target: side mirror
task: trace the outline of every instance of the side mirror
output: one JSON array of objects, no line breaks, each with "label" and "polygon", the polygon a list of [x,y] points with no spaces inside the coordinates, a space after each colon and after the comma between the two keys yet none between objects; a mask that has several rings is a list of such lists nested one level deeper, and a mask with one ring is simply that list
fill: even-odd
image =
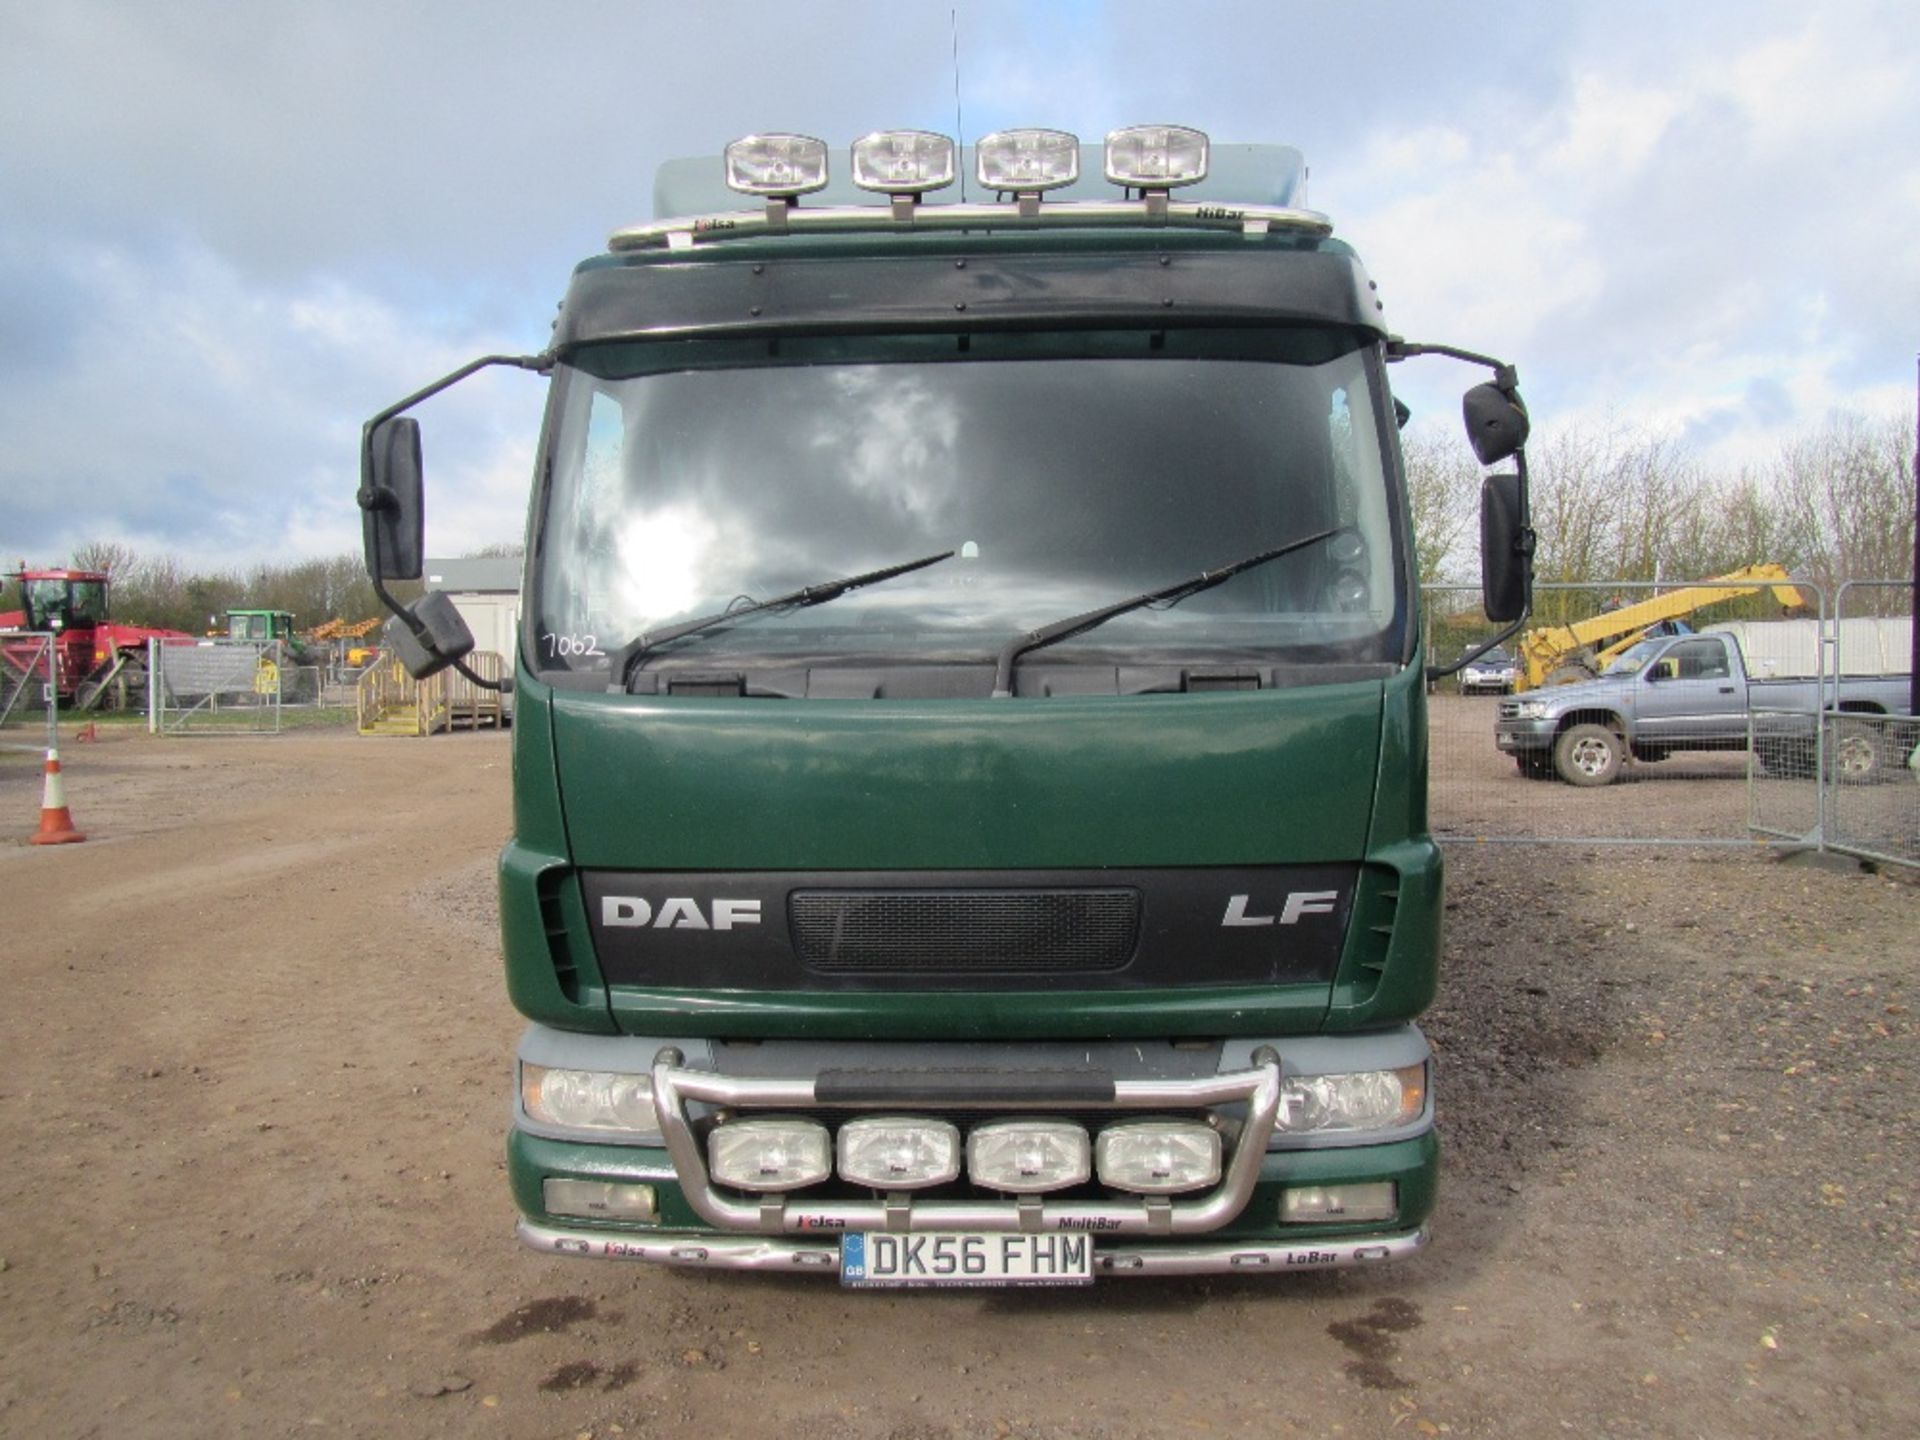
[{"label": "side mirror", "polygon": [[419,579],[423,570],[424,534],[423,477],[420,430],[417,420],[395,416],[372,427],[364,443],[362,486],[358,499],[363,513],[363,537],[368,571],[378,581]]},{"label": "side mirror", "polygon": [[1527,610],[1531,586],[1531,556],[1523,523],[1523,482],[1518,474],[1504,473],[1485,477],[1481,498],[1481,541],[1483,604],[1487,619],[1500,623],[1518,620]]},{"label": "side mirror", "polygon": [[1523,447],[1530,432],[1530,422],[1525,408],[1516,391],[1502,389],[1490,381],[1474,387],[1466,393],[1463,402],[1463,415],[1469,441],[1482,466],[1492,466],[1513,456]]},{"label": "side mirror", "polygon": [[[434,590],[429,592],[410,606],[389,625],[395,655],[414,679],[423,679],[447,668],[473,650],[475,640],[464,619],[445,592]],[[419,625],[421,633],[415,634],[413,624]]]}]

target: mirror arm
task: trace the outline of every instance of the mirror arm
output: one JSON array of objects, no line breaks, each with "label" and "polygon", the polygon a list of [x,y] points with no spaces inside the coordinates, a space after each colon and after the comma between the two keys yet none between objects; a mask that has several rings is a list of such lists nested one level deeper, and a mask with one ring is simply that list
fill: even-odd
[{"label": "mirror arm", "polygon": [[403,413],[419,403],[447,389],[482,369],[498,365],[503,365],[544,374],[551,372],[556,357],[551,351],[534,355],[487,355],[473,360],[375,414],[367,424],[366,431],[368,435],[382,423]]},{"label": "mirror arm", "polygon": [[464,659],[457,659],[451,662],[453,668],[471,683],[482,688],[505,694],[513,692],[513,682],[511,676],[496,680],[481,676],[469,667]]},{"label": "mirror arm", "polygon": [[[494,354],[477,358],[376,413],[363,427],[362,450],[362,475],[370,473],[372,438],[380,425],[454,385],[482,369],[502,365],[543,374],[550,373],[556,357],[550,351],[535,355]],[[369,580],[378,600],[428,649],[428,628],[409,608],[390,594],[375,566]],[[395,501],[390,494],[364,485],[356,492],[357,505],[366,512],[393,508]],[[511,680],[492,680],[478,675],[461,659],[455,659],[451,666],[476,686],[505,693],[512,689]],[[372,539],[377,554],[379,547],[379,530],[375,526]]]},{"label": "mirror arm", "polygon": [[1488,651],[1502,644],[1520,632],[1530,618],[1530,606],[1528,611],[1493,636],[1463,654],[1454,662],[1444,665],[1428,665],[1425,669],[1425,679],[1430,682],[1453,675],[1479,658]]},{"label": "mirror arm", "polygon": [[1518,387],[1517,367],[1487,355],[1447,345],[1408,342],[1399,337],[1389,337],[1386,343],[1385,356],[1389,364],[1423,355],[1438,355],[1484,366],[1494,372],[1494,384],[1511,397]]}]

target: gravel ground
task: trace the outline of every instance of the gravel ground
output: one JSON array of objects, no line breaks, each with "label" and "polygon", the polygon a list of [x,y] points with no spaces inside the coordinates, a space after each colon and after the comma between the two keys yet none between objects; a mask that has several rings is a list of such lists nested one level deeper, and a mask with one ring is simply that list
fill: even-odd
[{"label": "gravel ground", "polygon": [[[1426,1023],[1438,1050],[1445,1177],[1432,1248],[1395,1269],[1241,1282],[1102,1284],[1084,1292],[876,1296],[795,1280],[689,1274],[539,1258],[513,1246],[500,1155],[514,1018],[500,993],[489,862],[508,826],[507,748],[495,735],[378,743],[335,734],[169,742],[108,728],[99,744],[66,747],[68,793],[89,844],[47,851],[1,842],[0,1136],[0,1434],[60,1436],[355,1435],[946,1437],[1332,1435],[1880,1436],[1905,1432],[1919,1401],[1914,1002],[1920,887],[1899,879],[1794,866],[1751,850],[1452,845],[1442,999]],[[1717,772],[1590,793],[1445,766],[1436,746],[1436,828],[1470,834],[1456,802],[1517,785],[1547,833],[1595,833],[1590,799],[1627,796],[1642,825],[1678,833],[1746,786]],[[0,810],[17,836],[32,829],[39,779],[29,760],[0,757]]]}]

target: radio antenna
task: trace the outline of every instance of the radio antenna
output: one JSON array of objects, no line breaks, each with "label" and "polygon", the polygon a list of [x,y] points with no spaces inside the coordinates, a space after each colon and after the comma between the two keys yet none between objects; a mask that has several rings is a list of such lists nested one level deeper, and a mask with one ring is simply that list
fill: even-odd
[{"label": "radio antenna", "polygon": [[962,116],[961,81],[957,27],[957,7],[950,10],[950,26],[952,38],[952,56],[956,117],[956,147],[962,152],[957,158],[962,161],[960,166],[961,202],[966,204],[966,168],[964,164],[964,130]]}]

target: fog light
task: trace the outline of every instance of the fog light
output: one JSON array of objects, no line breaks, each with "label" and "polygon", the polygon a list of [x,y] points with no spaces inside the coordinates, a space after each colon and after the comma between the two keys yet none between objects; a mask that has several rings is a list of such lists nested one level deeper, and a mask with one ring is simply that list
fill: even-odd
[{"label": "fog light", "polygon": [[1282,1192],[1279,1218],[1282,1224],[1375,1221],[1389,1220],[1397,1214],[1397,1186],[1390,1181],[1354,1185],[1290,1188]]},{"label": "fog light", "polygon": [[997,132],[980,138],[975,145],[976,177],[983,188],[996,191],[1039,192],[1071,184],[1079,177],[1079,143],[1077,137],[1065,132],[1043,129],[1022,129]]},{"label": "fog light", "polygon": [[716,1181],[745,1191],[766,1192],[791,1190],[822,1181],[831,1173],[832,1141],[826,1129],[815,1122],[794,1119],[732,1121],[715,1128],[708,1141],[710,1171]]},{"label": "fog light", "polygon": [[1066,1188],[1086,1182],[1090,1175],[1091,1146],[1085,1129],[1067,1122],[1017,1120],[988,1123],[972,1131],[967,1142],[968,1178],[983,1187],[1011,1193],[1036,1193]]},{"label": "fog light", "polygon": [[549,1214],[625,1220],[652,1224],[657,1218],[655,1189],[651,1185],[602,1182],[576,1179],[547,1178],[543,1182],[543,1206]]},{"label": "fog light", "polygon": [[1142,1121],[1109,1126],[1101,1131],[1096,1142],[1096,1165],[1101,1182],[1116,1189],[1141,1194],[1170,1194],[1202,1188],[1217,1182],[1221,1172],[1222,1143],[1219,1133],[1202,1123],[1183,1121]]},{"label": "fog light", "polygon": [[907,1118],[863,1118],[843,1124],[837,1139],[838,1171],[843,1179],[882,1189],[914,1189],[945,1183],[958,1177],[960,1166],[960,1139],[958,1129],[946,1122]]}]

